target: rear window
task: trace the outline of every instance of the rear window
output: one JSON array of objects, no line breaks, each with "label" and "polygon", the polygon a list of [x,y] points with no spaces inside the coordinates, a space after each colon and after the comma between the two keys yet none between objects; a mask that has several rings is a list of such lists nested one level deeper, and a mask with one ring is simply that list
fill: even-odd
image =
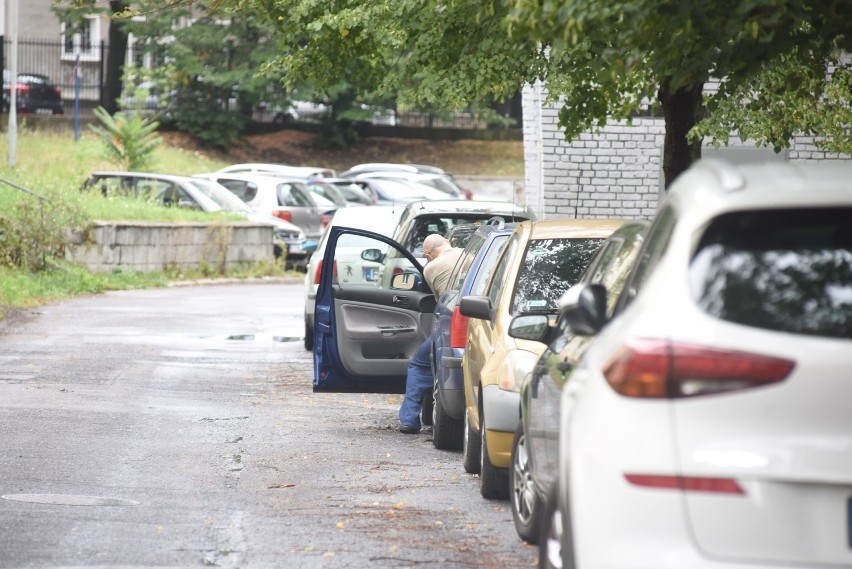
[{"label": "rear window", "polygon": [[689,276],[692,296],[705,312],[720,319],[758,328],[801,334],[852,339],[852,208],[815,208],[809,209],[735,212],[721,216],[711,223],[703,235],[690,265]]},{"label": "rear window", "polygon": [[524,256],[512,304],[511,312],[513,316],[524,313],[535,312],[555,312],[558,300],[565,291],[579,280],[593,256],[600,247],[604,240],[600,238],[570,238],[568,239],[539,239],[530,241]]}]

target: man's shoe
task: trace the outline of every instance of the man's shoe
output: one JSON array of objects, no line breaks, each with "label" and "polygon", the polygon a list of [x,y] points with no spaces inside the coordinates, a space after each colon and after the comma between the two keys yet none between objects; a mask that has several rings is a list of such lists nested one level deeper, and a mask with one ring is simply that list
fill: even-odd
[{"label": "man's shoe", "polygon": [[399,430],[401,433],[408,434],[415,434],[419,433],[420,429],[421,428],[405,425],[400,425]]}]

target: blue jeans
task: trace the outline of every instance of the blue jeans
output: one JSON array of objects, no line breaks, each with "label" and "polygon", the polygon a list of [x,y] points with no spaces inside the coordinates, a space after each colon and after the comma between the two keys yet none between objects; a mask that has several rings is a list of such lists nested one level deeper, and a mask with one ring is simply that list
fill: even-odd
[{"label": "blue jeans", "polygon": [[407,370],[406,389],[403,401],[399,411],[400,425],[417,428],[421,428],[420,414],[424,396],[431,393],[433,386],[433,376],[431,362],[432,341],[430,336],[420,347],[414,356],[409,362]]}]

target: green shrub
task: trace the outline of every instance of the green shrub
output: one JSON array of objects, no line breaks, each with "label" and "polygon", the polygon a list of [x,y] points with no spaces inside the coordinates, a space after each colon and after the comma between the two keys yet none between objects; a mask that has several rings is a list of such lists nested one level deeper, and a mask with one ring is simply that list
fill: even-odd
[{"label": "green shrub", "polygon": [[101,125],[89,125],[90,129],[97,134],[103,143],[108,159],[129,171],[140,171],[150,166],[153,160],[155,150],[159,145],[161,141],[156,131],[159,126],[158,121],[150,121],[137,112],[133,111],[119,112],[112,116],[102,107],[97,107],[92,111],[101,122]]}]

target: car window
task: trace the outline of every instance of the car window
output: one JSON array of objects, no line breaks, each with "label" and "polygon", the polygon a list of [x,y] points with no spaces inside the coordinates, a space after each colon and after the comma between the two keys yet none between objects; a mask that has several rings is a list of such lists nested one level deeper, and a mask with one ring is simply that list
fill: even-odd
[{"label": "car window", "polygon": [[257,184],[251,181],[237,180],[224,178],[220,178],[216,181],[221,185],[225,187],[238,198],[245,202],[248,202],[252,200],[257,196],[258,188]]},{"label": "car window", "polygon": [[705,312],[720,319],[758,328],[801,334],[852,339],[852,212],[852,208],[815,208],[810,209],[755,211],[742,211],[719,216],[705,229],[689,267],[689,280],[692,296]]},{"label": "car window", "polygon": [[579,281],[589,262],[604,241],[600,238],[556,238],[552,239],[534,239],[529,241],[523,259],[513,297],[511,312],[513,316],[524,313],[535,312],[555,312],[559,297],[572,285]]},{"label": "car window", "polygon": [[488,295],[491,301],[493,308],[497,306],[504,287],[509,267],[515,255],[515,252],[519,245],[519,237],[514,233],[510,240],[504,248],[504,250],[489,282]]},{"label": "car window", "polygon": [[628,283],[620,298],[615,311],[620,312],[631,303],[666,250],[675,227],[676,217],[675,212],[671,206],[664,206],[657,215],[648,232],[642,249],[631,274],[628,279]]},{"label": "car window", "polygon": [[495,236],[488,246],[488,249],[480,264],[471,286],[470,295],[480,295],[484,294],[486,285],[493,269],[494,269],[496,259],[502,249],[503,244],[509,239],[509,234]]},{"label": "car window", "polygon": [[470,266],[485,241],[485,236],[477,234],[471,238],[462,254],[458,260],[451,274],[448,285],[448,290],[460,290],[467,275]]},{"label": "car window", "polygon": [[451,229],[456,226],[481,223],[491,217],[491,215],[481,214],[463,214],[441,213],[443,214],[422,215],[412,220],[409,232],[399,242],[416,257],[422,257],[422,242],[429,235],[435,233],[448,237]]},{"label": "car window", "polygon": [[314,207],[314,203],[307,188],[300,184],[287,182],[278,184],[277,189],[278,203],[280,206],[295,207]]}]

